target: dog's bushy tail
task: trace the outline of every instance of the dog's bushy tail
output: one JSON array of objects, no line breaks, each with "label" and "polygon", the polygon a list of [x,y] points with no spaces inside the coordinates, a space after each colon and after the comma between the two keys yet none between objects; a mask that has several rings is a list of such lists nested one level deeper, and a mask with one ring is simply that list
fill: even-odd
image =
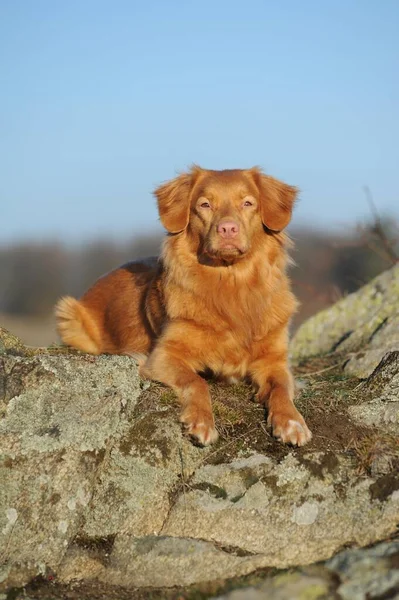
[{"label": "dog's bushy tail", "polygon": [[65,344],[91,354],[100,354],[102,350],[101,337],[100,331],[95,319],[81,301],[69,296],[65,296],[60,299],[56,305],[55,312],[58,333]]}]

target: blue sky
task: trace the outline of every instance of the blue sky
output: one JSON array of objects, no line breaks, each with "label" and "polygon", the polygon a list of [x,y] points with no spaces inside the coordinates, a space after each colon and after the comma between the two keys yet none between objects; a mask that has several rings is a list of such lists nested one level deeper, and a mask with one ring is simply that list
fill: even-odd
[{"label": "blue sky", "polygon": [[326,227],[343,226],[369,215],[362,186],[368,185],[380,210],[399,216],[398,173],[399,107],[399,2],[395,0],[204,0],[200,1],[146,0],[0,0],[0,240],[53,238],[69,241],[91,239],[99,235],[123,237],[159,228],[152,188],[193,162],[209,168],[244,168],[259,164],[269,173],[301,188],[301,200],[295,214],[295,223]]}]

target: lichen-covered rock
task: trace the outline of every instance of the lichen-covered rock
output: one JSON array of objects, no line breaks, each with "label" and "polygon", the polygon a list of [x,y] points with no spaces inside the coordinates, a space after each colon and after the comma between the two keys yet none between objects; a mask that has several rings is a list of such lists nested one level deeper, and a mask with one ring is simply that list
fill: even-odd
[{"label": "lichen-covered rock", "polygon": [[0,546],[0,585],[21,585],[33,577],[50,569],[56,572],[69,546],[75,547],[74,539],[89,540],[110,538],[120,534],[137,536],[150,535],[161,530],[170,508],[170,495],[181,478],[188,478],[209,451],[194,446],[182,435],[178,422],[167,406],[160,406],[158,412],[134,412],[141,392],[136,363],[128,357],[41,354],[31,357],[6,355],[0,358]]},{"label": "lichen-covered rock", "polygon": [[311,567],[266,578],[259,584],[239,589],[218,597],[217,600],[323,600],[337,598],[344,600],[379,600],[383,598],[395,600],[399,597],[399,570],[396,565],[399,558],[399,541],[393,541],[379,544],[373,547],[361,550],[352,549],[343,551],[327,562],[323,566]]},{"label": "lichen-covered rock", "polygon": [[368,379],[362,384],[361,388],[362,396],[364,401],[358,404],[351,405],[348,409],[350,416],[359,423],[371,427],[378,427],[382,428],[386,431],[391,431],[399,435],[399,351],[388,353]]},{"label": "lichen-covered rock", "polygon": [[[305,384],[295,399],[313,429],[313,440],[304,448],[289,448],[272,439],[266,425],[262,407],[250,401],[252,393],[248,385],[228,386],[210,382],[220,440],[206,449],[194,446],[181,432],[174,393],[160,385],[140,382],[135,361],[129,357],[85,355],[63,349],[27,350],[12,341],[0,347],[0,590],[9,591],[14,599],[26,597],[41,584],[42,600],[69,598],[124,598],[155,586],[161,598],[171,598],[175,589],[245,576],[259,569],[290,568],[290,572],[265,573],[265,581],[249,588],[244,598],[329,598],[377,598],[376,589],[389,598],[397,582],[393,567],[398,551],[391,541],[385,546],[361,550],[395,534],[399,520],[399,459],[398,436],[399,350],[397,346],[398,268],[394,268],[373,282],[355,297],[349,297],[297,334],[297,358],[338,348],[339,357],[317,358],[296,367]],[[347,553],[334,556],[344,546],[356,547]],[[51,590],[44,587],[49,575],[54,585]],[[28,582],[42,574],[42,584]],[[312,330],[318,344],[307,337]],[[377,566],[374,576],[370,565],[373,560]],[[231,599],[243,597],[237,589]]]},{"label": "lichen-covered rock", "polygon": [[336,591],[342,600],[369,600],[385,598],[394,600],[399,598],[399,541],[391,541],[361,550],[352,549],[340,553],[326,563],[327,568],[339,576],[339,584]]},{"label": "lichen-covered rock", "polygon": [[363,378],[368,377],[376,367],[387,352],[399,350],[399,264],[380,275],[356,292],[347,296],[328,309],[322,311],[304,323],[294,337],[291,348],[292,360],[297,363],[308,357],[338,351],[349,355],[345,369],[352,375]]},{"label": "lichen-covered rock", "polygon": [[101,473],[94,490],[91,504],[82,529],[82,535],[89,537],[106,536],[121,533],[139,536],[150,535],[161,530],[170,508],[170,494],[182,474],[182,459],[184,463],[184,476],[188,478],[203,459],[204,453],[200,448],[194,446],[181,435],[181,427],[168,411],[160,411],[152,414],[146,414],[134,420],[128,430],[112,447],[102,463]]},{"label": "lichen-covered rock", "polygon": [[370,487],[376,482],[366,478],[356,481],[350,461],[338,457],[329,463],[329,467],[319,472],[317,468],[323,456],[308,454],[301,463],[292,452],[278,465],[266,457],[254,456],[228,464],[201,467],[190,481],[190,490],[178,498],[163,529],[166,535],[211,540],[223,546],[236,546],[247,552],[267,555],[267,565],[283,568],[294,565],[307,564],[328,558],[344,544],[354,543],[363,546],[385,537],[395,526],[395,521],[399,514],[399,494],[395,494],[395,487],[386,492],[386,496],[370,502]]},{"label": "lichen-covered rock", "polygon": [[335,598],[334,591],[334,583],[327,570],[321,567],[311,569],[279,574],[272,578],[267,578],[263,583],[256,586],[245,587],[217,597],[217,600],[324,600]]},{"label": "lichen-covered rock", "polygon": [[0,580],[14,585],[24,583],[26,579],[50,569],[56,569],[71,540],[76,534],[91,500],[99,466],[109,448],[110,441],[121,438],[129,426],[129,419],[141,391],[135,362],[126,357],[70,357],[45,355],[29,358],[6,355],[0,359]]},{"label": "lichen-covered rock", "polygon": [[7,353],[10,354],[24,354],[27,352],[27,348],[19,338],[11,333],[3,327],[0,327],[0,355]]},{"label": "lichen-covered rock", "polygon": [[[92,577],[107,584],[114,585],[121,585],[128,588],[145,587],[163,587],[188,586],[199,582],[244,575],[266,564],[265,556],[240,556],[217,546],[213,543],[194,539],[151,535],[153,536],[139,537],[120,534],[116,539],[110,559],[106,567],[97,562],[97,569],[91,568]],[[88,577],[87,553],[81,551],[67,554],[58,574],[61,580],[67,582],[74,579]],[[79,568],[79,561],[83,568]]]}]

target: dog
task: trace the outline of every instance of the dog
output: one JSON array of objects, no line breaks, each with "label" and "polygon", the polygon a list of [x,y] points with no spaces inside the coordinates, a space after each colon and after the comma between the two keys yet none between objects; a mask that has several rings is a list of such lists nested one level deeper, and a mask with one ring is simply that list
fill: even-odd
[{"label": "dog", "polygon": [[144,355],[141,370],[142,376],[164,383],[175,391],[182,407],[181,420],[190,436],[203,447],[216,441],[217,437],[208,386],[201,374],[206,370],[228,379],[250,379],[257,389],[257,399],[267,408],[269,425],[274,436],[283,442],[301,446],[311,440],[311,433],[294,403],[294,381],[288,363],[288,329],[290,320],[297,307],[287,274],[289,238],[283,231],[290,221],[298,190],[264,173],[258,168],[214,171],[193,166],[190,170],[163,184],[155,190],[161,222],[167,231],[160,260],[127,264],[102,277],[79,300],[66,296],[56,306],[57,327],[63,342],[85,352],[136,355]]}]

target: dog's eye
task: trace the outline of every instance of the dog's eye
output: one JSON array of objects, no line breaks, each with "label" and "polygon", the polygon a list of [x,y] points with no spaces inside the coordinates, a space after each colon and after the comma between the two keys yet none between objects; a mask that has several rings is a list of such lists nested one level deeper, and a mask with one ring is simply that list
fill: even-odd
[{"label": "dog's eye", "polygon": [[246,206],[251,206],[254,204],[251,201],[247,200],[246,200],[243,205],[243,206],[248,207]]},{"label": "dog's eye", "polygon": [[209,202],[205,201],[201,203],[200,206],[202,208],[209,208],[211,207]]}]

